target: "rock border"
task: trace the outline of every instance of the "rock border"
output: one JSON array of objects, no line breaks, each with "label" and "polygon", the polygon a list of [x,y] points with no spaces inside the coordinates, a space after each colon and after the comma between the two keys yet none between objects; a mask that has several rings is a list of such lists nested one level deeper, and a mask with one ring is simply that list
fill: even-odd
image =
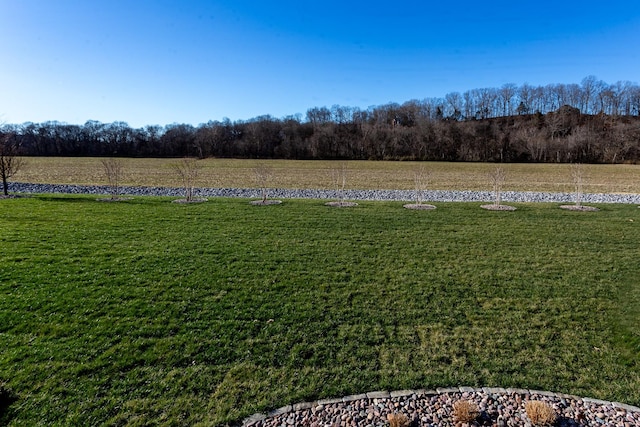
[{"label": "rock border", "polygon": [[560,208],[563,209],[572,211],[591,212],[599,211],[600,209],[595,207],[580,205],[581,206],[575,205],[561,205]]},{"label": "rock border", "polygon": [[[396,412],[394,408],[401,410],[403,406],[400,401],[434,398],[440,401],[442,397],[464,399],[482,394],[482,402],[506,397],[511,398],[521,403],[525,400],[535,400],[556,401],[565,406],[571,406],[570,401],[581,403],[593,411],[590,417],[594,417],[600,425],[640,425],[640,408],[627,404],[565,394],[531,389],[491,387],[444,387],[433,389],[404,390],[392,391],[375,391],[361,394],[345,396],[340,398],[330,398],[309,402],[305,402],[288,405],[271,411],[267,413],[257,413],[243,420],[241,427],[262,427],[266,425],[292,425],[287,420],[291,414],[306,412],[310,411],[316,413],[324,410],[333,405],[355,404],[359,402],[368,402],[381,408],[380,412]],[[621,417],[626,417],[622,424],[607,424],[605,410],[613,411]],[[368,418],[367,425],[386,425],[385,418],[380,415]],[[508,425],[499,415],[498,420],[492,420],[499,425]],[[327,423],[317,422],[311,425],[324,425]],[[269,420],[276,423],[269,424]],[[353,425],[346,422],[344,425]],[[348,417],[341,420],[346,421]],[[442,417],[442,413],[437,415]]]}]

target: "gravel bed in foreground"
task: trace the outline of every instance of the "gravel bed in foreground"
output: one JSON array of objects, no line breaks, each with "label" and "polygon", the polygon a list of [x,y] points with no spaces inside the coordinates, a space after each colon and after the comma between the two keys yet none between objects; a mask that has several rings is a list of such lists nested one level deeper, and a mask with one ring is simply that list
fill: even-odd
[{"label": "gravel bed in foreground", "polygon": [[[49,193],[109,195],[109,188],[105,186],[92,186],[16,183],[9,183],[9,191],[17,193]],[[492,202],[494,197],[492,192],[486,191],[464,191],[432,190],[423,192],[422,201],[427,202]],[[349,190],[344,193],[344,200],[399,201],[415,201],[415,194],[414,190]],[[571,203],[575,201],[575,195],[570,193],[521,192],[506,191],[502,193],[502,202],[548,202]],[[341,199],[340,194],[334,190],[308,189],[270,189],[268,198],[275,199]],[[196,188],[193,196],[204,197],[261,198],[261,189],[223,188]],[[180,197],[184,195],[184,189],[180,188],[152,187],[121,187],[120,194],[124,196],[157,196]],[[640,204],[640,194],[616,194],[591,193],[582,195],[581,203],[607,203]]]},{"label": "gravel bed in foreground", "polygon": [[[282,427],[297,426],[320,427],[371,427],[388,426],[387,415],[395,413],[401,413],[407,416],[412,426],[423,426],[427,427],[468,425],[475,426],[522,426],[529,427],[533,425],[527,416],[525,408],[526,401],[533,400],[545,402],[553,408],[558,417],[555,426],[562,427],[592,426],[635,427],[640,426],[640,408],[622,404],[541,391],[516,389],[456,387],[436,390],[412,390],[392,392],[376,392],[336,399],[329,399],[287,406],[276,410],[268,414],[256,414],[244,420],[243,427]],[[476,403],[481,413],[474,423],[466,424],[456,422],[453,415],[453,404],[460,400],[466,400]]]}]

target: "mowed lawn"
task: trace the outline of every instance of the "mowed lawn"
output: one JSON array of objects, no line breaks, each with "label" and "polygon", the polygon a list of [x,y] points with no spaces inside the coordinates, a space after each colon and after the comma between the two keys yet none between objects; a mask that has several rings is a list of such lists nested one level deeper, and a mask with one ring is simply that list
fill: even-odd
[{"label": "mowed lawn", "polygon": [[0,403],[0,425],[234,425],[250,414],[302,401],[373,391],[462,385],[536,388],[640,405],[640,209],[633,205],[600,205],[600,212],[571,212],[559,209],[557,204],[518,204],[515,212],[486,212],[476,203],[437,204],[436,211],[405,210],[400,203],[363,202],[356,208],[335,209],[313,200],[286,201],[279,206],[252,206],[243,199],[214,199],[202,204],[178,205],[165,198],[142,198],[116,203],[97,202],[95,198],[51,195],[0,200],[0,382],[6,390]]}]

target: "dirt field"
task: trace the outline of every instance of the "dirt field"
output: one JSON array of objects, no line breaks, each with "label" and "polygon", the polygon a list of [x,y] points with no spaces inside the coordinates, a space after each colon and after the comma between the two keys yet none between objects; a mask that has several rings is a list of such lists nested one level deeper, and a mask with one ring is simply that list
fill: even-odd
[{"label": "dirt field", "polygon": [[[500,165],[506,172],[504,191],[534,191],[573,192],[573,183],[570,166],[566,164],[509,164],[425,162],[351,161],[346,162],[334,161],[250,160],[227,159],[206,159],[198,162],[200,168],[196,185],[204,187],[256,187],[255,167],[262,163],[272,168],[274,174],[268,183],[268,187],[293,188],[335,188],[331,172],[347,165],[347,189],[413,189],[415,171],[422,166],[430,174],[427,189],[484,190],[492,189],[488,174]],[[13,179],[14,181],[40,183],[90,184],[107,184],[100,158],[39,158],[26,158],[27,164]],[[585,193],[640,193],[640,165],[584,165]],[[123,185],[158,186],[181,186],[179,178],[172,166],[178,161],[174,159],[122,159]]]}]

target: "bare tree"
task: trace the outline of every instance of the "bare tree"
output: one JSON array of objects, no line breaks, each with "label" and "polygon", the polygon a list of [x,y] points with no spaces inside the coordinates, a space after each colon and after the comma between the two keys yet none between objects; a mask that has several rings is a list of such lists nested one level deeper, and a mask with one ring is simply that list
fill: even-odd
[{"label": "bare tree", "polygon": [[18,157],[20,148],[15,135],[9,133],[0,136],[0,174],[2,181],[4,196],[8,196],[8,180],[16,174],[19,170],[25,166],[25,161],[20,157]]},{"label": "bare tree", "polygon": [[502,211],[512,211],[517,209],[515,207],[502,204],[502,192],[503,188],[506,178],[506,173],[502,167],[496,167],[493,171],[489,173],[489,179],[491,183],[493,191],[494,199],[493,204],[485,205],[481,205],[481,208],[489,210]]},{"label": "bare tree", "polygon": [[571,173],[573,181],[574,187],[575,205],[561,205],[560,208],[569,210],[578,211],[598,211],[599,209],[594,207],[582,205],[582,200],[584,192],[585,174],[584,165],[579,163],[571,164]]},{"label": "bare tree", "polygon": [[424,166],[420,166],[414,170],[414,179],[416,202],[417,205],[422,205],[424,198],[424,193],[428,185],[430,177],[430,173],[426,170]]},{"label": "bare tree", "polygon": [[339,195],[340,203],[343,204],[345,200],[345,190],[347,179],[347,172],[348,172],[346,163],[341,163],[340,167],[332,170],[332,178],[335,185],[337,194]]},{"label": "bare tree", "polygon": [[548,143],[545,136],[545,131],[530,127],[522,127],[515,132],[516,140],[520,145],[523,152],[527,154],[532,161],[537,162],[543,162],[546,160],[548,149]]},{"label": "bare tree", "polygon": [[402,207],[409,209],[428,210],[437,208],[433,205],[423,203],[424,199],[424,194],[428,185],[430,177],[430,173],[425,167],[421,165],[414,169],[414,178],[415,198],[416,202],[413,204],[406,204]]},{"label": "bare tree", "polygon": [[513,83],[506,83],[499,89],[498,94],[499,100],[502,107],[502,116],[509,116],[513,114],[513,108],[512,104],[515,96],[517,92],[517,85]]},{"label": "bare tree", "polygon": [[261,200],[251,202],[252,204],[257,205],[268,205],[279,204],[282,202],[279,200],[268,200],[268,184],[274,175],[273,168],[263,163],[259,163],[254,169],[254,178],[261,191]]},{"label": "bare tree", "polygon": [[254,169],[254,177],[257,184],[260,188],[262,201],[264,204],[267,200],[268,196],[268,190],[267,185],[269,181],[273,175],[273,169],[267,165],[263,163],[259,163]]},{"label": "bare tree", "polygon": [[501,205],[502,197],[502,191],[506,178],[506,173],[502,167],[498,167],[493,171],[489,175],[492,185],[494,197],[494,206],[498,207]]},{"label": "bare tree", "polygon": [[189,202],[195,201],[194,196],[194,192],[195,182],[199,174],[200,166],[196,159],[190,158],[185,158],[172,165],[173,168],[180,178],[185,192],[185,197],[184,201]]},{"label": "bare tree", "polygon": [[101,160],[101,162],[108,184],[112,200],[118,199],[119,194],[119,190],[120,182],[122,175],[122,161],[119,159],[110,158]]},{"label": "bare tree", "polygon": [[346,207],[357,206],[357,203],[353,202],[349,202],[345,201],[345,192],[346,184],[347,180],[348,170],[346,162],[343,162],[339,167],[331,170],[331,178],[336,189],[336,192],[340,200],[336,202],[329,202],[325,204],[329,206],[342,207]]},{"label": "bare tree", "polygon": [[581,204],[584,191],[583,191],[585,176],[584,170],[584,166],[580,163],[576,163],[571,165],[571,173],[574,185],[575,205],[577,207],[581,207]]},{"label": "bare tree", "polygon": [[445,95],[446,107],[445,105],[446,111],[445,116],[451,118],[458,120],[458,119],[462,118],[462,112],[463,108],[462,106],[463,100],[462,95],[458,92],[452,92]]}]

